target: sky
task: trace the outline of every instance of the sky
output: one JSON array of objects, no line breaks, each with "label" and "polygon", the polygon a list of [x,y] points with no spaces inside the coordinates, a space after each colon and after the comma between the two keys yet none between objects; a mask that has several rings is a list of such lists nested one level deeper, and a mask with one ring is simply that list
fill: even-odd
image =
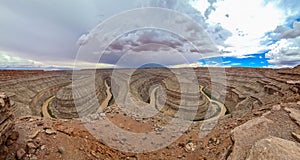
[{"label": "sky", "polygon": [[[276,68],[287,67],[293,67],[300,64],[300,2],[296,0],[169,0],[132,0],[128,1],[120,0],[86,0],[82,1],[66,0],[53,0],[49,1],[33,0],[1,0],[0,5],[0,68],[15,68],[28,69],[32,68],[55,69],[62,69],[73,68],[76,59],[81,69],[93,65],[101,68],[114,67],[135,67],[141,64],[155,62],[168,67],[204,66],[239,67],[257,67],[261,68],[268,67]],[[123,33],[119,35],[112,34],[114,39],[106,49],[103,55],[97,62],[89,60],[96,58],[77,59],[81,48],[88,46],[93,37],[93,30],[98,25],[108,21],[116,16],[129,11],[146,7],[154,7],[170,9],[186,16],[196,23],[200,29],[190,28],[189,24],[181,22],[175,25],[186,29],[190,36],[186,39],[178,33],[156,28],[142,28]],[[145,18],[135,15],[115,24],[122,30],[135,21],[149,21],[156,16]],[[195,34],[198,39],[197,49],[189,42]],[[107,33],[96,36],[100,39],[107,36]],[[176,21],[176,17],[172,18],[165,21]],[[99,44],[95,44],[91,50],[95,50]],[[209,45],[215,45],[215,50]],[[105,32],[114,32],[112,29]],[[86,57],[91,56],[86,53]]]}]

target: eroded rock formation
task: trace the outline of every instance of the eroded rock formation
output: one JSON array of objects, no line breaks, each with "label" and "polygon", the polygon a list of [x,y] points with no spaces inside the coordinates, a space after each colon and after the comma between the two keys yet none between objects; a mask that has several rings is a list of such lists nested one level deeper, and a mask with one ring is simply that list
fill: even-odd
[{"label": "eroded rock formation", "polygon": [[0,145],[4,144],[11,133],[11,130],[12,132],[14,126],[13,115],[11,111],[10,110],[10,104],[9,97],[2,93],[0,93]]},{"label": "eroded rock formation", "polygon": [[11,134],[12,136],[12,132],[14,128],[14,117],[10,109],[10,102],[9,97],[7,97],[4,93],[0,93],[0,159],[4,158],[1,156],[5,156],[8,152],[8,150],[6,146],[7,139],[8,139]]}]

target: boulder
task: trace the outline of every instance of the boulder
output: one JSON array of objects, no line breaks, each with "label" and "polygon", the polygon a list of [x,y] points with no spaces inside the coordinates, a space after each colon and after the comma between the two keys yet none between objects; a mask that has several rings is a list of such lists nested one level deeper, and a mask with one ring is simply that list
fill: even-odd
[{"label": "boulder", "polygon": [[250,153],[247,159],[245,160],[299,160],[300,154],[300,144],[295,142],[275,137],[270,137],[257,141],[254,146],[251,148]]},{"label": "boulder", "polygon": [[259,140],[267,137],[271,134],[269,128],[270,128],[273,121],[270,120],[264,117],[260,117],[249,121],[240,126],[239,126],[232,130],[231,137],[232,135],[232,139],[234,142],[234,144],[232,152],[228,158],[230,160],[240,160],[244,159],[249,155],[247,155],[253,144]]}]

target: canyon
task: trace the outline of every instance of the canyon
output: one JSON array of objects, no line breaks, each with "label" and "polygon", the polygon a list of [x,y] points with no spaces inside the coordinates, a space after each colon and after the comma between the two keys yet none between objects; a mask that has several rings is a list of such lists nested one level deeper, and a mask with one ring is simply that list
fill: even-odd
[{"label": "canyon", "polygon": [[[0,159],[227,159],[231,160],[254,159],[297,159],[300,155],[300,66],[285,69],[255,68],[182,68],[178,69],[160,68],[82,70],[72,71],[0,71],[0,143],[1,147]],[[123,131],[134,133],[153,133],[157,135],[176,137],[165,146],[160,140],[148,139],[138,143],[151,145],[147,148],[158,148],[147,152],[141,152],[142,146],[132,144],[130,137],[121,138]],[[178,121],[178,128],[174,129],[177,133],[164,135],[173,120]],[[119,130],[112,129],[112,125],[117,126]],[[177,129],[185,126],[183,131]],[[95,136],[94,132],[101,133]]]}]

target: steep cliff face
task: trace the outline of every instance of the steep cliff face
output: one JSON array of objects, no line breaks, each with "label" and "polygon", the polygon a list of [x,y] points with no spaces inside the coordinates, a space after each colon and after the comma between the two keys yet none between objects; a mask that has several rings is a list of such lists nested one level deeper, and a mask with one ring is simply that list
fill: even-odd
[{"label": "steep cliff face", "polygon": [[6,153],[7,151],[6,142],[7,140],[11,135],[14,128],[14,117],[10,109],[10,102],[9,97],[8,97],[2,93],[0,93],[0,158],[1,160],[1,155],[8,154]]},{"label": "steep cliff face", "polygon": [[10,132],[13,128],[14,127],[13,116],[12,112],[10,110],[10,104],[9,97],[8,97],[5,95],[0,93],[0,145],[4,144],[6,140],[9,136],[11,132]]}]

